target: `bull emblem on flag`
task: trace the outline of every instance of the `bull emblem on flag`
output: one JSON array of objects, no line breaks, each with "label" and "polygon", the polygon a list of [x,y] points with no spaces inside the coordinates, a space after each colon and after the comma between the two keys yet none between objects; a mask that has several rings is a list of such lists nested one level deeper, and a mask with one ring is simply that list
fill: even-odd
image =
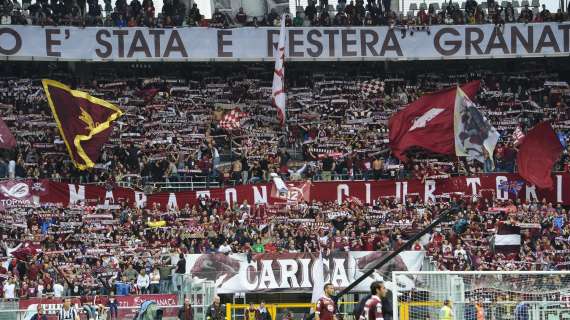
[{"label": "bull emblem on flag", "polygon": [[500,136],[497,131],[481,113],[476,106],[460,88],[457,88],[455,103],[454,116],[455,147],[457,156],[464,156],[478,161],[484,164],[485,160],[485,153],[487,153],[489,158],[492,159],[495,147]]}]

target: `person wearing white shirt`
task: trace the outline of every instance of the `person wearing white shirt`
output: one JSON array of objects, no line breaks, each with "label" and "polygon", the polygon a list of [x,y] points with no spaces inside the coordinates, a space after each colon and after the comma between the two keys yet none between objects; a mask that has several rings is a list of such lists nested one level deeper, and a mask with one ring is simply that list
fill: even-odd
[{"label": "person wearing white shirt", "polygon": [[226,254],[230,254],[228,253],[232,252],[232,247],[226,242],[228,241],[224,241],[224,243],[219,247],[218,252]]},{"label": "person wearing white shirt", "polygon": [[12,278],[8,281],[8,283],[4,285],[4,299],[6,299],[11,300],[16,298],[15,295],[15,289],[16,287],[15,280],[16,279]]},{"label": "person wearing white shirt", "polygon": [[54,297],[55,297],[59,298],[63,296],[64,289],[63,285],[58,282],[56,282],[53,287],[53,291]]},{"label": "person wearing white shirt", "polygon": [[143,268],[137,276],[136,286],[140,289],[142,294],[147,294],[148,292],[148,288],[150,284],[150,278],[148,274],[146,274],[146,272],[144,268]]}]

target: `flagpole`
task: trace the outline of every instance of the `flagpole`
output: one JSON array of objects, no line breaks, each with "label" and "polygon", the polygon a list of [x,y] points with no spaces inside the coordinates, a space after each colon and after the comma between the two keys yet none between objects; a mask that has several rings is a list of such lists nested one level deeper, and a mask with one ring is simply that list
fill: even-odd
[{"label": "flagpole", "polygon": [[462,202],[457,202],[450,208],[440,211],[439,217],[428,226],[411,238],[403,245],[385,257],[374,266],[369,269],[357,279],[337,294],[334,298],[336,302],[344,295],[348,293],[359,284],[371,275],[375,270],[380,268],[386,264],[391,260],[410,247],[417,241],[426,234],[430,232],[441,223],[449,221],[457,213],[462,210]]}]

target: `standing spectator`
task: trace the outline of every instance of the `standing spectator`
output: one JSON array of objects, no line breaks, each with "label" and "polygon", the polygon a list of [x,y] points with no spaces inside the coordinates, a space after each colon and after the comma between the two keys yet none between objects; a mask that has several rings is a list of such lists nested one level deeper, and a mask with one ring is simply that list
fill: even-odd
[{"label": "standing spectator", "polygon": [[160,277],[160,273],[158,267],[154,266],[153,270],[150,275],[150,280],[149,293],[154,294],[158,294],[159,292]]},{"label": "standing spectator", "polygon": [[196,3],[195,2],[189,12],[188,19],[189,17],[189,23],[187,24],[194,26],[199,24],[202,18],[202,16],[198,7]]},{"label": "standing spectator", "polygon": [[192,307],[190,303],[190,299],[186,297],[184,300],[184,304],[180,308],[178,312],[178,319],[181,320],[193,320],[193,312]]},{"label": "standing spectator", "polygon": [[225,319],[225,316],[223,315],[223,311],[221,307],[220,301],[220,297],[216,295],[214,298],[213,303],[209,308],[206,316],[206,320],[221,320]]},{"label": "standing spectator", "polygon": [[131,264],[128,264],[126,269],[125,270],[122,274],[124,277],[125,275],[128,282],[134,283],[137,279],[138,273],[133,267]]},{"label": "standing spectator", "polygon": [[322,179],[325,181],[330,181],[331,179],[331,172],[335,170],[335,163],[331,156],[327,153],[326,155],[322,162]]},{"label": "standing spectator", "polygon": [[16,297],[16,283],[15,278],[11,277],[8,281],[3,287],[4,295],[4,299],[11,301],[15,299]]},{"label": "standing spectator", "polygon": [[180,291],[182,287],[183,283],[183,278],[186,272],[186,261],[184,255],[185,254],[180,253],[179,255],[179,259],[176,265],[176,268],[173,280],[174,289],[178,291]]},{"label": "standing spectator", "polygon": [[160,282],[160,293],[166,293],[170,292],[170,286],[172,282],[172,270],[177,267],[169,265],[164,259],[160,265],[159,264]]},{"label": "standing spectator", "polygon": [[54,297],[59,298],[63,296],[64,288],[64,287],[60,282],[56,282],[53,286],[53,291]]},{"label": "standing spectator", "polygon": [[240,25],[244,26],[247,22],[247,16],[244,11],[243,8],[244,7],[240,7],[238,11],[238,13],[236,13],[236,20]]},{"label": "standing spectator", "polygon": [[262,300],[259,307],[258,311],[259,315],[259,320],[270,320],[272,319],[271,315],[267,309],[265,305],[265,301],[263,300]]},{"label": "standing spectator", "polygon": [[109,299],[107,303],[107,307],[109,310],[109,320],[117,320],[118,318],[118,301],[117,301],[113,292],[110,293]]},{"label": "standing spectator", "polygon": [[150,283],[150,278],[148,274],[146,274],[146,272],[144,268],[143,268],[137,276],[136,283],[138,288],[142,294],[147,294]]}]

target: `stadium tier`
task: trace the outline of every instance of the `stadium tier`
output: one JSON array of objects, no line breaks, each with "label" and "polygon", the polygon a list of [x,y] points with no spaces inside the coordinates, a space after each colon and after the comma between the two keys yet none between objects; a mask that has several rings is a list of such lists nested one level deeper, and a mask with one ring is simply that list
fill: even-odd
[{"label": "stadium tier", "polygon": [[531,1],[414,3],[383,0],[351,1],[211,0],[212,17],[204,17],[201,1],[166,0],[161,4],[145,1],[36,1],[0,0],[0,320],[114,320],[121,319],[242,320],[381,320],[472,319],[515,320],[566,319],[570,313],[570,156],[569,151],[570,113],[568,4]]}]

